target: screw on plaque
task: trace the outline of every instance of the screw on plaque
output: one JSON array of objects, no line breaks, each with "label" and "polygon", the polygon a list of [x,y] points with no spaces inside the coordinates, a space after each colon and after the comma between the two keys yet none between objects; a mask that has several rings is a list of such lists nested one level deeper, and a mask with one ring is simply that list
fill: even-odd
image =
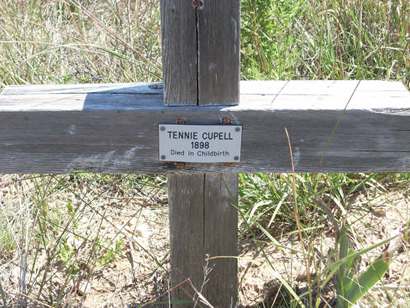
[{"label": "screw on plaque", "polygon": [[223,117],[222,122],[223,125],[228,125],[232,124],[232,122],[231,118],[227,117]]},{"label": "screw on plaque", "polygon": [[165,131],[167,129],[163,126],[161,126],[160,129],[161,131]]},{"label": "screw on plaque", "polygon": [[166,158],[166,156],[165,155],[161,155],[161,160],[165,160]]},{"label": "screw on plaque", "polygon": [[234,159],[235,161],[239,161],[239,156],[235,156]]},{"label": "screw on plaque", "polygon": [[204,5],[204,0],[192,0],[192,5],[194,9],[203,9]]},{"label": "screw on plaque", "polygon": [[240,127],[236,127],[235,130],[236,132],[240,132],[241,130],[241,128]]}]

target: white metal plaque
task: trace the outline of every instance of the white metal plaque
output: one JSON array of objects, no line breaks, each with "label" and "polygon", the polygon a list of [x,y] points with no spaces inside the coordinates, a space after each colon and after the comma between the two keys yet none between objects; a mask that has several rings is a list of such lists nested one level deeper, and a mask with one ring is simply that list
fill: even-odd
[{"label": "white metal plaque", "polygon": [[160,161],[175,162],[200,163],[232,163],[240,161],[241,149],[242,126],[234,125],[175,125],[161,124],[159,127],[159,157]]}]

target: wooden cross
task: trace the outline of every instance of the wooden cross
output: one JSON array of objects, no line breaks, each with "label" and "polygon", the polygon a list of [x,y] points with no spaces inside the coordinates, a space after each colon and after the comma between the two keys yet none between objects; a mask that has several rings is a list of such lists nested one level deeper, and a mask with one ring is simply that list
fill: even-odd
[{"label": "wooden cross", "polygon": [[[12,86],[5,89],[0,97],[0,173],[66,173],[76,171],[115,173],[169,173],[169,194],[171,241],[171,287],[175,287],[188,278],[192,283],[173,289],[172,301],[189,300],[185,307],[191,307],[199,292],[213,307],[234,307],[238,304],[237,289],[237,172],[383,172],[410,171],[410,94],[401,83],[382,81],[251,81],[239,82],[240,26],[239,0],[161,0],[161,7],[164,77],[164,85],[139,83],[131,84],[35,86]],[[162,162],[159,156],[159,124],[241,125],[243,129],[240,161],[236,163],[182,163]],[[212,271],[204,277],[205,266]]]}]

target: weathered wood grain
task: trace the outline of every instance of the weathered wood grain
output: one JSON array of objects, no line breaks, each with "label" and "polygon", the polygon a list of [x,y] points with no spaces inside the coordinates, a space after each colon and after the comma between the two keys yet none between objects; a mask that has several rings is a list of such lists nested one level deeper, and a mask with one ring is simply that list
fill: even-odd
[{"label": "weathered wood grain", "polygon": [[199,58],[199,104],[218,104],[235,105],[239,103],[240,58],[240,0],[227,0],[223,1],[204,1],[203,7],[198,10],[198,36]]},{"label": "weathered wood grain", "polygon": [[[342,92],[343,99],[324,93],[314,94],[301,91],[297,94],[278,94],[285,84],[288,89],[296,83],[292,81],[287,83],[272,82],[272,88],[268,82],[259,83],[261,90],[243,83],[242,88],[254,88],[254,92],[249,91],[241,96],[241,103],[237,106],[197,106],[169,107],[163,106],[161,90],[154,94],[112,94],[108,93],[88,94],[84,93],[62,94],[31,94],[22,87],[12,95],[0,95],[0,173],[64,173],[79,170],[116,173],[122,172],[167,173],[200,172],[291,172],[287,141],[284,132],[286,127],[291,135],[296,172],[379,172],[410,171],[410,94],[400,82],[355,82],[356,90],[349,82],[337,81],[323,81],[325,88],[346,88],[346,93]],[[163,123],[175,124],[177,118],[184,118],[188,124],[219,124],[225,116],[230,117],[234,124],[242,124],[244,128],[241,162],[235,165],[187,165],[178,169],[172,165],[158,162],[158,124]],[[305,81],[308,90],[311,84],[321,82]],[[370,93],[377,92],[376,98]]]},{"label": "weathered wood grain", "polygon": [[197,26],[197,15],[192,6],[192,1],[182,0],[161,0],[161,18],[163,63],[164,79],[165,87],[164,91],[165,95],[165,103],[171,105],[178,105],[180,104],[193,105],[198,105],[198,95],[197,90],[198,84],[197,79],[198,73]]},{"label": "weathered wood grain", "polygon": [[190,280],[174,291],[174,299],[187,301],[187,305],[176,305],[181,306],[192,307],[194,302],[198,297],[198,291],[215,307],[236,307],[237,299],[237,264],[235,256],[238,254],[237,245],[238,214],[235,205],[237,201],[237,176],[222,174],[201,174],[197,175],[175,175],[169,177],[170,230],[171,236],[171,272],[173,286],[185,281]]},{"label": "weathered wood grain", "polygon": [[[121,84],[115,83],[110,84],[70,84],[60,85],[56,84],[34,85],[25,85],[9,86],[4,89],[2,93],[4,95],[21,95],[44,94],[118,94],[157,94],[159,95],[163,93],[163,83],[125,83]],[[240,95],[276,95],[280,93],[282,89],[288,82],[282,80],[268,81],[253,80],[249,81],[240,81]],[[342,84],[348,81],[338,81],[334,82]],[[333,81],[329,81],[328,82],[333,83]]]},{"label": "weathered wood grain", "polygon": [[187,301],[185,305],[181,303],[174,307],[193,307],[193,299],[197,298],[197,294],[194,288],[200,291],[204,281],[204,275],[205,255],[203,243],[204,243],[205,217],[204,204],[205,174],[198,174],[196,175],[174,175],[168,177],[168,201],[170,209],[169,219],[170,223],[171,263],[171,287],[182,285],[175,289],[172,295],[173,302]]},{"label": "weathered wood grain", "polygon": [[[204,215],[204,190],[205,174],[196,175],[168,175],[168,190],[170,213],[171,271],[171,302],[174,307],[193,307],[196,296],[196,290],[200,290],[204,280],[203,275],[204,256],[203,241],[203,233],[205,220]],[[198,73],[197,10],[192,7],[192,2],[184,0],[165,0],[161,2],[163,60],[165,85],[164,102],[169,105],[198,105]],[[172,120],[174,125],[177,121],[183,121],[177,117]]]},{"label": "weathered wood grain", "polygon": [[138,94],[142,95],[157,94],[163,94],[163,83],[114,83],[112,84],[68,84],[60,85],[56,84],[36,85],[24,85],[10,86],[6,87],[2,93],[4,95],[20,95],[27,94],[25,95],[42,94],[81,94],[85,93],[90,94]]},{"label": "weathered wood grain", "polygon": [[[201,175],[173,175],[169,177],[170,206],[172,213],[170,217],[171,231],[171,285],[175,286],[185,279],[190,278],[196,291],[201,293],[213,307],[237,307],[237,259],[234,258],[205,262],[206,256],[237,256],[237,212],[234,207],[237,199],[237,175],[223,175],[199,174]],[[201,107],[217,103],[221,105],[234,105],[239,103],[239,0],[211,1],[183,1],[191,3],[191,7],[184,7],[180,13],[184,16],[195,17],[195,23],[190,20],[182,25],[176,19],[166,20],[175,17],[171,7],[181,1],[168,0],[172,6],[162,4],[163,24],[163,62],[167,67],[164,78],[166,91],[164,101],[171,105],[182,105],[194,102]],[[192,290],[187,294],[185,288],[177,288],[173,293],[172,299],[186,299],[192,301],[182,307],[193,307]],[[193,62],[190,57],[193,46],[196,49],[196,76],[186,75],[193,71]],[[191,121],[191,117],[178,117],[173,122]],[[196,41],[193,45],[191,36],[193,29],[196,34]],[[207,270],[212,270],[210,275],[205,274]],[[193,230],[191,224],[196,226]],[[188,60],[184,55],[189,55]]]},{"label": "weathered wood grain", "polygon": [[204,237],[204,252],[209,256],[209,260],[206,264],[206,268],[209,272],[207,276],[208,283],[203,287],[203,293],[214,307],[237,307],[238,301],[238,266],[237,262],[238,250],[238,214],[237,210],[238,198],[238,178],[236,174],[206,174],[204,189],[204,216],[205,220]]},{"label": "weathered wood grain", "polygon": [[[389,81],[345,81],[317,80],[315,81],[242,81],[240,85],[241,91],[239,106],[229,106],[229,111],[262,109],[271,110],[338,110],[342,109],[357,110],[372,110],[405,109],[409,107],[409,92],[402,83]],[[168,110],[163,105],[163,89],[160,83],[147,84],[143,83],[131,83],[129,84],[109,84],[61,85],[42,85],[14,86],[6,87],[2,93],[0,104],[0,112],[11,111],[93,111],[99,110],[114,111],[134,111],[152,109]],[[199,110],[188,106],[184,106],[184,110]],[[223,104],[206,108],[222,107]]]}]

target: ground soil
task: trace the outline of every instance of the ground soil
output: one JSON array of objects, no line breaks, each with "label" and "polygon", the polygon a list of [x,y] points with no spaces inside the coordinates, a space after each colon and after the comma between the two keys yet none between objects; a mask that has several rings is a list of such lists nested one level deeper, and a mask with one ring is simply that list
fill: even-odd
[{"label": "ground soil", "polygon": [[[64,267],[60,261],[54,260],[49,265],[49,271],[54,273],[52,283],[40,291],[35,287],[28,293],[29,303],[47,303],[47,292],[51,297],[59,289],[65,289],[64,304],[87,307],[122,307],[150,303],[165,295],[168,289],[169,235],[166,190],[157,190],[147,194],[138,189],[125,193],[119,188],[112,187],[101,193],[101,185],[83,185],[76,183],[72,188],[82,192],[78,195],[64,189],[52,195],[50,208],[65,207],[68,200],[78,206],[85,202],[91,203],[84,210],[74,232],[92,238],[98,231],[101,238],[114,241],[121,239],[122,246],[113,259],[103,266],[89,262],[90,252],[79,246],[87,246],[81,237],[70,237],[71,245],[78,247],[74,262],[87,264],[86,278],[78,280],[79,273],[67,281]],[[278,238],[279,246],[263,238],[249,239],[244,233],[241,237],[239,265],[240,299],[242,307],[259,307],[288,306],[289,294],[281,283],[282,278],[300,294],[306,288],[308,279],[320,275],[320,271],[331,256],[334,248],[334,234],[331,230],[310,236],[309,241],[313,242],[315,263],[307,272],[304,249],[297,236],[289,235]],[[406,189],[394,190],[380,190],[370,195],[361,194],[352,201],[353,212],[349,219],[354,226],[353,236],[358,249],[377,243],[396,234],[410,218],[410,195]],[[388,274],[375,286],[358,307],[410,307],[410,254],[407,242],[396,252]],[[2,177],[1,184],[2,207],[0,211],[3,216],[8,215],[8,222],[18,218],[33,223],[28,213],[35,188],[34,184],[27,182],[15,186],[13,177]],[[10,255],[0,257],[0,281],[5,294],[15,302],[19,298],[17,290],[21,279],[21,256],[17,247]],[[35,247],[30,246],[27,263],[37,262],[38,270],[47,263],[44,251],[40,247],[37,261],[33,260]],[[362,257],[359,268],[363,269],[388,246],[383,245]],[[328,292],[323,292],[323,299],[332,307],[333,292],[330,286]],[[27,280],[35,274],[27,271]],[[25,231],[24,226],[15,232]]]}]

